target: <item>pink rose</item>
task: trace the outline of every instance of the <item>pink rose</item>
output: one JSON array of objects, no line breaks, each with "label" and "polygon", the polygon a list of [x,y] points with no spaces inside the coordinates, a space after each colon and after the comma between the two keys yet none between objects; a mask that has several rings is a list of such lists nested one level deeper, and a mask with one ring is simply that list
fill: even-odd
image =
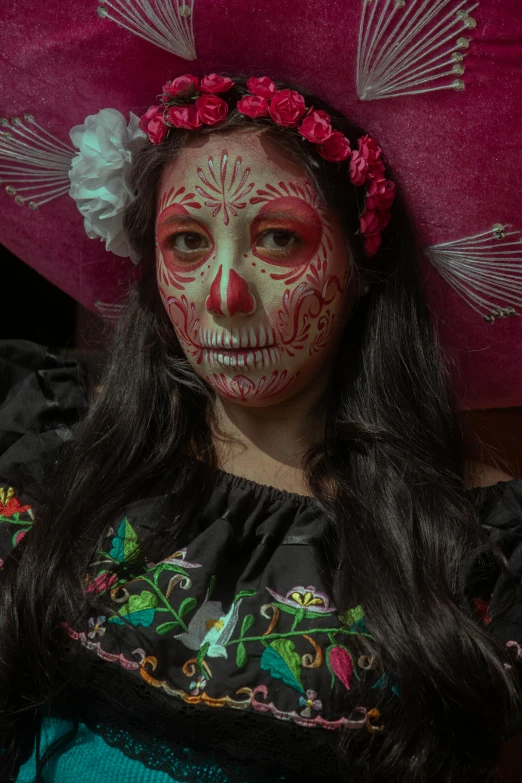
[{"label": "pink rose", "polygon": [[309,141],[313,143],[322,143],[331,137],[333,131],[331,125],[330,118],[327,113],[321,110],[314,110],[306,116],[298,128],[298,132]]},{"label": "pink rose", "polygon": [[334,162],[342,161],[348,158],[351,152],[349,140],[339,131],[333,131],[331,136],[322,144],[318,145],[317,149],[320,155],[327,160]]},{"label": "pink rose", "polygon": [[366,180],[366,177],[368,169],[368,163],[366,159],[362,157],[360,152],[354,149],[351,154],[350,167],[350,178],[355,186],[363,185]]},{"label": "pink rose", "polygon": [[361,156],[366,159],[370,166],[380,160],[381,156],[381,150],[374,139],[368,135],[358,138],[358,145]]},{"label": "pink rose", "polygon": [[386,210],[390,208],[395,197],[395,185],[392,181],[387,181],[383,178],[374,178],[369,184],[367,189],[366,204],[365,202],[366,209],[375,210]]},{"label": "pink rose", "polygon": [[241,113],[252,118],[268,116],[268,102],[266,98],[258,95],[248,95],[240,99],[237,104],[237,110]]},{"label": "pink rose", "polygon": [[194,105],[178,105],[170,108],[168,112],[168,120],[174,127],[195,130],[200,129],[203,124],[199,115],[197,109]]},{"label": "pink rose", "polygon": [[269,113],[273,120],[278,124],[284,127],[296,127],[300,120],[306,110],[304,98],[295,90],[287,89],[277,91],[269,104]]},{"label": "pink rose", "polygon": [[167,132],[167,127],[164,120],[161,116],[157,116],[157,117],[149,122],[148,128],[148,132],[149,138],[152,144],[160,144],[166,136]]},{"label": "pink rose", "polygon": [[269,99],[270,99],[276,94],[276,84],[268,77],[250,77],[246,83],[247,88],[251,94]]},{"label": "pink rose", "polygon": [[196,90],[199,85],[199,78],[190,74],[186,74],[176,78],[170,82],[167,82],[163,87],[163,92],[166,99],[178,97],[188,97]]},{"label": "pink rose", "polygon": [[204,95],[197,98],[195,103],[199,116],[203,123],[210,125],[215,125],[225,120],[228,114],[228,105],[224,100],[214,95]]},{"label": "pink rose", "polygon": [[365,243],[364,245],[366,254],[369,256],[373,256],[379,248],[381,244],[381,235],[377,232],[365,237]]},{"label": "pink rose", "polygon": [[156,117],[160,111],[160,107],[156,106],[150,106],[147,112],[140,117],[139,124],[140,129],[146,133],[148,131],[148,127],[149,123],[152,119],[156,119]]},{"label": "pink rose", "polygon": [[371,234],[379,230],[379,223],[376,212],[372,210],[365,210],[360,217],[360,232],[363,234]]},{"label": "pink rose", "polygon": [[[233,82],[230,78],[221,76],[217,74],[213,73],[202,78],[199,88],[200,92],[213,94],[226,92],[233,86]],[[213,124],[212,122],[207,124]]]}]

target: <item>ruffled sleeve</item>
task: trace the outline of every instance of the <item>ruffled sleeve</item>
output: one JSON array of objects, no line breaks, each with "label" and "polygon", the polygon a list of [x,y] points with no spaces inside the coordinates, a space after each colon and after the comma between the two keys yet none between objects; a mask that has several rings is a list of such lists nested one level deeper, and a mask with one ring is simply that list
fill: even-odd
[{"label": "ruffled sleeve", "polygon": [[42,483],[54,464],[64,443],[72,437],[74,426],[85,411],[87,403],[86,386],[86,371],[76,359],[28,341],[16,340],[2,340],[0,347],[0,567],[8,554],[27,532],[33,522],[33,511],[42,495]]},{"label": "ruffled sleeve", "polygon": [[476,563],[468,575],[474,608],[487,626],[491,623],[491,633],[513,648],[514,653],[522,658],[522,576],[522,479],[513,479],[509,481],[502,481],[489,487],[471,489],[472,496],[478,507],[481,526],[487,532],[491,542],[499,547],[506,557],[513,572],[514,580],[508,574],[504,574],[498,565],[484,562]]}]

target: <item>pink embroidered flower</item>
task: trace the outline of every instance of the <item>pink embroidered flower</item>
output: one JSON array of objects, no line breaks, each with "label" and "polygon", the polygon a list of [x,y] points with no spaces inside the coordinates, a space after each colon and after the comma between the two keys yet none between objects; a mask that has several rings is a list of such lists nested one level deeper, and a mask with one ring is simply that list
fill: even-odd
[{"label": "pink embroidered flower", "polygon": [[168,557],[156,563],[152,562],[147,562],[148,569],[165,564],[175,565],[184,568],[200,568],[201,564],[190,562],[186,560],[187,550],[186,548],[177,551]]},{"label": "pink embroidered flower", "polygon": [[208,125],[215,125],[225,120],[228,114],[228,105],[224,100],[214,95],[204,95],[197,98],[195,103],[199,116],[202,122]]},{"label": "pink embroidered flower", "polygon": [[213,94],[226,92],[233,86],[233,82],[230,78],[221,76],[221,75],[213,73],[202,78],[199,88],[200,92]]},{"label": "pink embroidered flower", "polygon": [[196,106],[192,105],[178,105],[170,108],[167,116],[169,121],[174,127],[195,130],[200,129],[203,125],[203,123]]},{"label": "pink embroidered flower", "polygon": [[366,254],[370,257],[375,255],[381,244],[382,239],[379,232],[375,233],[365,237],[365,243],[364,245]]},{"label": "pink embroidered flower", "polygon": [[163,86],[164,99],[167,100],[174,98],[188,97],[188,96],[192,95],[199,85],[199,78],[190,74],[185,74],[174,79]]},{"label": "pink embroidered flower", "polygon": [[374,233],[380,229],[379,222],[376,211],[371,210],[365,210],[360,217],[360,232],[365,235]]},{"label": "pink embroidered flower", "polygon": [[22,506],[20,502],[17,497],[12,496],[3,506],[0,501],[0,516],[5,517],[10,517],[16,514],[24,512],[31,508],[29,505]]},{"label": "pink embroidered flower", "polygon": [[321,110],[313,110],[306,115],[297,131],[310,142],[319,144],[324,142],[331,137],[333,132],[329,115],[325,112]]},{"label": "pink embroidered flower", "polygon": [[97,636],[104,636],[106,629],[103,624],[107,618],[104,616],[99,616],[95,623],[94,618],[89,618],[88,624],[89,630],[87,634],[89,638],[93,639]]},{"label": "pink embroidered flower", "polygon": [[311,585],[306,588],[302,586],[293,587],[284,597],[267,587],[268,592],[280,603],[298,610],[304,609],[309,612],[321,614],[331,613],[337,611],[335,607],[330,605],[330,598],[324,593],[316,590],[315,586]]},{"label": "pink embroidered flower", "polygon": [[373,210],[379,210],[384,211],[390,208],[395,198],[395,184],[380,177],[372,179],[368,186],[365,205],[366,209]]},{"label": "pink embroidered flower", "polygon": [[167,127],[164,120],[161,116],[157,116],[157,117],[151,120],[148,125],[148,133],[151,143],[156,144],[160,144],[166,136],[167,132]]},{"label": "pink embroidered flower", "polygon": [[300,697],[299,702],[300,705],[305,707],[305,709],[301,711],[300,716],[307,718],[312,718],[312,710],[316,711],[320,711],[322,708],[322,704],[321,700],[317,699],[318,693],[312,690],[306,690],[306,699],[302,696]]},{"label": "pink embroidered flower", "polygon": [[354,185],[358,186],[363,185],[366,179],[368,168],[368,161],[361,154],[358,150],[353,150],[351,153],[350,168],[350,178]]},{"label": "pink embroidered flower", "polygon": [[349,691],[350,684],[353,673],[353,664],[351,655],[345,647],[339,645],[331,646],[327,649],[326,657],[327,665],[330,670],[344,685]]},{"label": "pink embroidered flower", "polygon": [[306,110],[304,98],[297,91],[289,89],[283,89],[276,92],[270,103],[269,110],[270,115],[275,122],[284,127],[296,127]]},{"label": "pink embroidered flower", "polygon": [[28,531],[26,530],[20,530],[14,537],[14,545],[17,546],[20,542],[26,535]]},{"label": "pink embroidered flower", "polygon": [[349,140],[339,131],[333,131],[331,135],[324,143],[317,146],[317,150],[322,157],[329,161],[336,162],[342,161],[348,158],[351,152]]},{"label": "pink embroidered flower", "polygon": [[108,572],[104,572],[100,574],[84,588],[84,593],[91,593],[96,594],[100,593],[105,590],[109,589],[116,579],[116,575]]},{"label": "pink embroidered flower", "polygon": [[275,83],[268,77],[250,77],[246,83],[247,88],[252,95],[263,97],[270,100],[275,94],[277,89]]},{"label": "pink embroidered flower", "polygon": [[268,102],[266,98],[258,95],[248,95],[250,96],[245,96],[238,101],[237,105],[237,109],[240,113],[253,118],[265,116],[269,115],[268,106]]},{"label": "pink embroidered flower", "polygon": [[484,624],[489,624],[494,619],[489,616],[489,603],[480,598],[476,598],[473,602],[474,609]]},{"label": "pink embroidered flower", "polygon": [[142,115],[139,122],[139,126],[142,131],[146,133],[148,132],[148,127],[151,120],[156,119],[158,114],[160,111],[160,107],[156,106],[150,106],[146,113]]}]

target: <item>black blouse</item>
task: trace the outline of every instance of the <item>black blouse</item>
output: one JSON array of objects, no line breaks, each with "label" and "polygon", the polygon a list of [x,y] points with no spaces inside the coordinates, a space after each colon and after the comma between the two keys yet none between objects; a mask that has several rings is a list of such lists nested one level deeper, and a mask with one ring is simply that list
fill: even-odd
[{"label": "black blouse", "polygon": [[[129,558],[161,508],[162,496],[130,503],[114,521],[85,588],[86,594],[110,593],[112,614],[91,617],[84,628],[67,628],[70,638],[82,646],[72,682],[53,709],[62,717],[76,716],[103,739],[154,769],[162,769],[176,778],[180,756],[195,761],[193,781],[202,780],[201,767],[219,762],[230,780],[245,780],[243,765],[248,765],[248,780],[336,780],[335,748],[341,727],[373,732],[381,730],[384,719],[371,703],[359,701],[360,682],[400,700],[400,688],[387,673],[371,667],[371,660],[353,655],[350,639],[368,632],[362,605],[339,613],[329,592],[323,540],[325,525],[310,499],[216,470],[214,489],[194,519],[188,542],[175,552],[168,551],[133,580],[118,585],[106,573],[112,564]],[[39,486],[86,404],[79,364],[30,343],[4,341],[0,346],[0,567],[32,525],[37,514]],[[522,479],[516,479],[469,491],[480,512],[481,524],[506,553],[519,580],[516,602],[495,624],[495,631],[517,657],[522,655]],[[474,607],[484,623],[490,623],[489,611],[511,587],[502,579],[489,584],[473,581]]]}]

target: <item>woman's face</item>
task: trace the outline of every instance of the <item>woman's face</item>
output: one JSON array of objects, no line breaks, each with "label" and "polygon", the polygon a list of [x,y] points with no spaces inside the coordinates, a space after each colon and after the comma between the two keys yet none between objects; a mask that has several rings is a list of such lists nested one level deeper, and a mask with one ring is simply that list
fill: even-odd
[{"label": "woman's face", "polygon": [[157,279],[161,296],[183,350],[193,369],[226,399],[248,406],[273,405],[296,395],[326,372],[342,326],[349,269],[345,238],[336,217],[326,208],[305,170],[289,160],[263,129],[246,129],[195,137],[165,170],[159,186],[156,219]]}]

